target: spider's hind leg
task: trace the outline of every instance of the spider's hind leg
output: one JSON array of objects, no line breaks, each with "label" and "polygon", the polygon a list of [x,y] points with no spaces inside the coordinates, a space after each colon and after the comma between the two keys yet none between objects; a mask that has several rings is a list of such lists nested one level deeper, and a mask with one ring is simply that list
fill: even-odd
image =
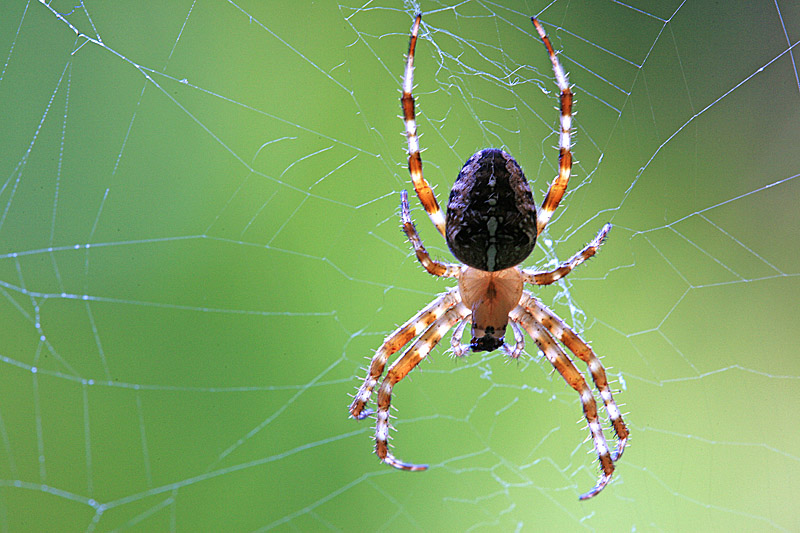
[{"label": "spider's hind leg", "polygon": [[415,50],[421,19],[421,14],[417,14],[412,29],[403,81],[401,102],[408,146],[408,166],[415,190],[421,202],[425,208],[432,222],[443,237],[445,234],[445,217],[427,180],[423,177],[422,162],[420,152],[415,113],[415,101],[412,94]]},{"label": "spider's hind leg", "polygon": [[567,76],[557,57],[550,41],[540,22],[532,17],[531,19],[546,48],[552,64],[556,82],[560,92],[560,123],[559,146],[559,169],[558,174],[550,186],[537,216],[537,235],[541,234],[555,211],[566,191],[572,168],[571,134],[573,94],[569,85]]}]

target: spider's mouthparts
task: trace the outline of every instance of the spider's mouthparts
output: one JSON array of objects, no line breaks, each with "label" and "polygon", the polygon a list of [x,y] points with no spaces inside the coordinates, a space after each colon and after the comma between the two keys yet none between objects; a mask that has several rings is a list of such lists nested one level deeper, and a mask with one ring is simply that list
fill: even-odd
[{"label": "spider's mouthparts", "polygon": [[501,347],[504,343],[505,331],[506,327],[497,328],[490,326],[481,327],[473,323],[472,334],[473,334],[470,345],[470,351],[475,352],[487,351],[490,352]]},{"label": "spider's mouthparts", "polygon": [[470,345],[471,352],[489,351],[490,352],[501,347],[504,342],[504,338],[498,338],[488,333],[482,337],[478,338],[472,337]]}]

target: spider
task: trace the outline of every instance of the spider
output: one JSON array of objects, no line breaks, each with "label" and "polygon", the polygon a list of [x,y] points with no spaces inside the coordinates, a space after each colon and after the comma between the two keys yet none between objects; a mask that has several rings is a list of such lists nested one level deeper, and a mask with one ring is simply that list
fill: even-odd
[{"label": "spider", "polygon": [[[412,93],[415,48],[422,16],[417,14],[412,28],[403,81],[401,101],[408,147],[408,167],[417,195],[435,227],[445,238],[451,252],[462,264],[443,263],[432,259],[424,246],[410,215],[407,191],[401,192],[401,216],[402,226],[420,263],[431,275],[457,279],[457,285],[440,295],[386,338],[371,360],[367,375],[349,407],[352,418],[363,419],[375,412],[366,407],[390,357],[416,338],[415,342],[389,368],[378,392],[375,435],[375,452],[382,461],[398,469],[416,471],[428,469],[427,465],[406,463],[396,458],[388,449],[391,392],[394,386],[425,358],[451,328],[455,327],[451,341],[452,352],[459,357],[468,353],[501,349],[512,358],[519,358],[524,348],[523,329],[527,332],[550,363],[579,395],[601,469],[600,477],[592,489],[580,496],[581,501],[593,497],[607,485],[626,445],[629,433],[610,390],[604,368],[588,344],[560,318],[523,287],[524,283],[547,286],[564,277],[576,267],[596,254],[611,228],[607,223],[586,247],[552,271],[533,271],[519,266],[532,252],[538,235],[543,231],[565,193],[572,167],[571,128],[573,95],[567,77],[541,24],[535,17],[531,19],[548,53],[560,93],[559,171],[537,213],[530,188],[522,170],[513,157],[498,149],[483,149],[472,155],[462,168],[450,193],[446,216],[442,212],[431,188],[423,176],[415,118],[415,103]],[[603,401],[617,439],[614,451],[610,452],[599,420],[595,398],[584,377],[556,340],[586,364]],[[460,339],[468,321],[471,325],[472,338],[469,345],[462,345]],[[513,346],[503,342],[509,322],[514,338]]]}]

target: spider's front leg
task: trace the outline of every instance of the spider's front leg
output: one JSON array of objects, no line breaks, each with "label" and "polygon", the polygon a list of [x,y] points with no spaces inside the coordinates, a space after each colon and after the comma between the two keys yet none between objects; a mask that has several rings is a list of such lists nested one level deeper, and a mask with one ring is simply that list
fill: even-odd
[{"label": "spider's front leg", "polygon": [[376,416],[375,451],[380,459],[393,467],[404,470],[417,471],[427,469],[427,465],[418,465],[401,461],[392,455],[388,450],[389,428],[389,412],[391,401],[391,395],[394,385],[401,380],[423,360],[453,326],[471,313],[461,302],[448,310],[437,320],[431,324],[428,328],[400,358],[393,363],[387,372],[378,393],[378,409]]},{"label": "spider's front leg", "polygon": [[598,494],[608,484],[614,471],[614,463],[606,442],[598,416],[596,401],[584,378],[563,350],[541,323],[520,304],[510,314],[511,319],[518,322],[534,340],[548,360],[570,386],[579,393],[583,408],[584,416],[587,421],[602,472],[595,486],[590,490],[580,496],[580,500],[586,500]]},{"label": "spider's front leg", "polygon": [[593,381],[603,400],[607,414],[617,437],[616,449],[612,452],[612,459],[615,463],[622,455],[626,446],[629,435],[629,431],[623,420],[608,383],[606,372],[601,362],[589,345],[557,315],[529,293],[525,292],[520,304],[530,315],[547,329],[553,337],[557,339],[574,354],[586,364],[592,376]]},{"label": "spider's front leg", "polygon": [[376,352],[371,361],[366,378],[356,394],[349,408],[351,416],[360,420],[370,415],[372,411],[364,409],[370,398],[377,381],[383,373],[388,357],[397,352],[442,316],[448,310],[460,302],[457,288],[453,288],[440,296],[388,336]]},{"label": "spider's front leg", "polygon": [[[397,352],[449,309],[461,301],[457,287],[453,288],[435,300],[387,337],[372,359],[365,381],[359,389],[350,407],[351,416],[361,420],[373,412],[363,408],[369,401],[372,391],[383,373],[388,357]],[[432,260],[424,246],[410,215],[407,191],[403,190],[401,194],[401,220],[403,229],[412,245],[418,260],[430,274],[441,277],[460,277],[460,266]]]}]

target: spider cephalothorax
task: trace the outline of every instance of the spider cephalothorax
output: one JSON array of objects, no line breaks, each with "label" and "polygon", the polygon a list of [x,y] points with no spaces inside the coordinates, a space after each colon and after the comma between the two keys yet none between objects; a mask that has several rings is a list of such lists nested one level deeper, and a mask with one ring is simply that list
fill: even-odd
[{"label": "spider cephalothorax", "polygon": [[[387,337],[372,359],[367,375],[350,406],[350,414],[358,420],[372,413],[366,406],[390,356],[416,338],[412,345],[389,367],[378,393],[374,450],[382,461],[402,470],[424,470],[428,466],[401,462],[388,450],[389,411],[393,387],[425,358],[449,329],[455,327],[451,342],[452,353],[461,357],[468,352],[489,351],[501,348],[512,358],[519,357],[524,348],[523,330],[527,331],[550,363],[579,395],[602,472],[595,486],[580,499],[587,499],[599,493],[607,484],[625,448],[629,433],[610,390],[604,368],[588,344],[554,313],[524,288],[524,283],[548,285],[564,277],[574,268],[595,254],[610,230],[608,223],[586,247],[552,271],[539,272],[518,267],[532,252],[538,235],[544,230],[565,192],[572,167],[571,144],[572,94],[566,76],[540,23],[531,19],[548,52],[560,92],[559,173],[551,185],[538,213],[529,186],[520,166],[509,154],[497,149],[486,149],[476,152],[463,167],[452,189],[445,219],[431,188],[423,176],[412,93],[414,53],[422,15],[417,15],[412,29],[401,98],[408,144],[409,169],[416,193],[435,227],[444,236],[451,251],[464,264],[448,264],[431,259],[411,219],[406,190],[401,193],[401,221],[419,262],[432,275],[457,279],[458,285],[446,291]],[[617,439],[613,452],[609,450],[598,416],[595,398],[585,379],[561,346],[558,341],[588,366],[593,381],[600,394]],[[472,341],[466,346],[461,344],[463,329],[469,321],[472,325]],[[514,346],[504,343],[506,328],[510,322],[514,336]]]},{"label": "spider cephalothorax", "polygon": [[467,266],[463,267],[457,284],[463,303],[471,312],[472,338],[469,348],[474,352],[494,350],[503,346],[505,333],[510,311],[518,304],[523,291],[523,273],[517,268],[510,268],[498,271],[489,272]]}]

